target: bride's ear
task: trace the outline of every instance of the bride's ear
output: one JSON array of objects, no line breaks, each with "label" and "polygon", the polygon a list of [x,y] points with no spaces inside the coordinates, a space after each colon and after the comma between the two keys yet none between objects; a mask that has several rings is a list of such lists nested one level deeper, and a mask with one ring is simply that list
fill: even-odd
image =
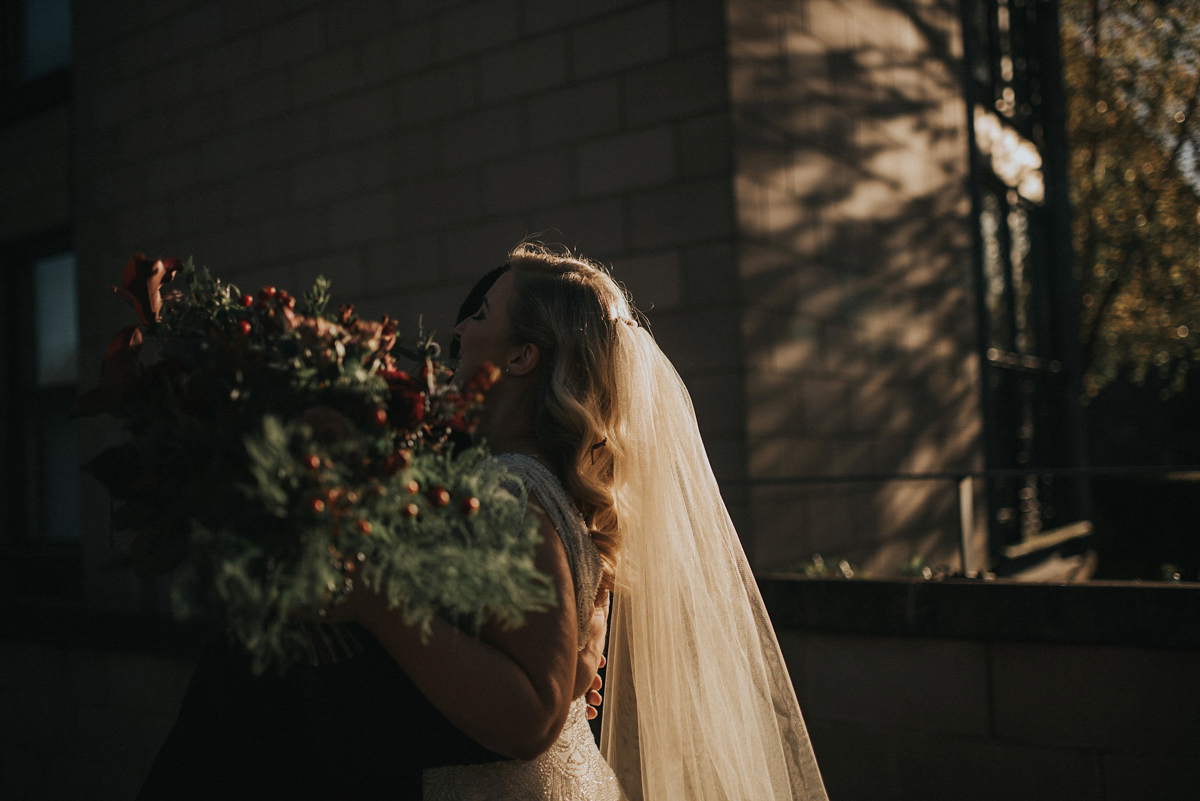
[{"label": "bride's ear", "polygon": [[523,376],[532,373],[540,363],[541,354],[538,346],[532,343],[525,343],[517,348],[515,352],[508,360],[505,372],[512,376]]}]

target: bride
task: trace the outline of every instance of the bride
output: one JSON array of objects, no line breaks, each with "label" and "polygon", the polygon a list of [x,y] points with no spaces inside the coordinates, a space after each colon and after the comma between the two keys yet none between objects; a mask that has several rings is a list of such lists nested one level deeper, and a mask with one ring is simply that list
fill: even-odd
[{"label": "bride", "polygon": [[[425,797],[453,799],[683,799],[825,799],[825,792],[788,675],[758,591],[709,466],[685,386],[608,272],[586,259],[528,243],[517,246],[476,312],[455,327],[463,376],[491,361],[504,373],[489,395],[479,434],[503,463],[524,481],[544,534],[537,562],[553,578],[561,602],[555,611],[530,616],[517,631],[486,631],[482,643],[453,635],[422,646],[405,627],[396,625],[397,613],[379,607],[358,616],[440,710],[479,743],[514,760],[425,771]],[[589,644],[589,620],[609,589],[614,595],[601,756],[586,724],[584,700],[575,698],[577,653]]]},{"label": "bride", "polygon": [[[394,798],[589,801],[825,801],[826,795],[790,681],[761,598],[711,472],[686,388],[607,271],[586,259],[522,243],[474,312],[455,328],[464,377],[491,361],[503,374],[488,395],[478,434],[517,478],[512,489],[526,498],[542,532],[536,564],[552,580],[560,603],[511,631],[489,626],[474,637],[439,619],[426,640],[377,594],[360,588],[323,618],[364,627],[366,652],[343,662],[296,670],[283,677],[251,678],[244,655],[215,646],[199,664],[174,727],[138,798],[290,797],[294,794]],[[610,591],[612,599],[604,721],[599,749],[588,725],[586,698],[604,642],[604,614]]]}]

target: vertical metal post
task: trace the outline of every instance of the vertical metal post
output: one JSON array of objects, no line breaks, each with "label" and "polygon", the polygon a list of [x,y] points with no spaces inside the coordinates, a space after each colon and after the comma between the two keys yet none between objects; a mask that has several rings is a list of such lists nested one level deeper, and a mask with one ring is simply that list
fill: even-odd
[{"label": "vertical metal post", "polygon": [[973,576],[979,574],[979,566],[976,562],[974,543],[973,544],[975,524],[973,506],[974,482],[972,476],[965,476],[958,481],[958,504],[960,520],[960,540],[962,569],[964,576]]}]

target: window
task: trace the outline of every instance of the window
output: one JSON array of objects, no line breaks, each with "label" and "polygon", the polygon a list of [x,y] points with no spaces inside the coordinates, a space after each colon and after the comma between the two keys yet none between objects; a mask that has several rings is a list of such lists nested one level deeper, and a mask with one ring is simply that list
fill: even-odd
[{"label": "window", "polygon": [[5,551],[23,554],[26,559],[44,560],[47,567],[24,589],[33,594],[72,594],[78,591],[79,544],[81,533],[80,463],[77,424],[68,415],[78,389],[78,341],[75,258],[67,234],[60,232],[7,247],[1,257],[6,291],[1,309],[3,328],[2,395],[1,399],[3,484],[11,490],[0,514],[3,531],[0,542]]},{"label": "window", "polygon": [[69,98],[71,53],[71,0],[0,0],[0,119],[0,124],[6,124],[65,102]]},{"label": "window", "polygon": [[72,251],[39,258],[33,261],[35,369],[30,396],[35,402],[25,434],[29,474],[36,477],[37,492],[30,499],[40,511],[30,517],[37,522],[29,531],[35,537],[54,542],[71,542],[79,539],[78,447],[74,422],[66,417],[76,393],[78,381],[78,352],[77,309],[75,293],[75,258]]},{"label": "window", "polygon": [[1046,0],[969,0],[963,4],[968,106],[971,124],[971,170],[976,232],[976,275],[979,342],[984,368],[983,397],[987,468],[1007,474],[988,479],[989,540],[999,573],[1020,569],[1004,553],[1048,529],[1061,528],[1089,516],[1087,479],[1049,474],[1049,469],[1082,467],[1084,448],[1082,417],[1078,401],[1080,382],[1077,297],[1070,241],[1070,205],[1065,189],[1065,140],[1055,4]]},{"label": "window", "polygon": [[56,70],[69,67],[71,59],[71,13],[70,0],[27,0],[23,3],[22,44],[20,51],[19,81],[28,81]]}]

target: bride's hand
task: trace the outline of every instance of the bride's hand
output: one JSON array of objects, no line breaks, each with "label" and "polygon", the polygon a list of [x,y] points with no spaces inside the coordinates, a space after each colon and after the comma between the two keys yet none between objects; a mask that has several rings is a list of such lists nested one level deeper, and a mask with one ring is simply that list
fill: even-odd
[{"label": "bride's hand", "polygon": [[[598,714],[598,708],[602,703],[603,700],[600,691],[603,685],[603,680],[597,673],[594,678],[586,694],[585,702],[586,706],[586,715],[589,720],[594,719]],[[606,658],[602,656],[598,668],[603,668],[606,663]]]},{"label": "bride's hand", "polygon": [[597,716],[596,708],[603,702],[599,691],[603,683],[596,671],[605,666],[605,658],[603,654],[606,642],[607,624],[609,605],[609,593],[606,589],[598,592],[588,630],[587,645],[578,655],[574,698],[586,694],[587,714],[589,720]]}]

